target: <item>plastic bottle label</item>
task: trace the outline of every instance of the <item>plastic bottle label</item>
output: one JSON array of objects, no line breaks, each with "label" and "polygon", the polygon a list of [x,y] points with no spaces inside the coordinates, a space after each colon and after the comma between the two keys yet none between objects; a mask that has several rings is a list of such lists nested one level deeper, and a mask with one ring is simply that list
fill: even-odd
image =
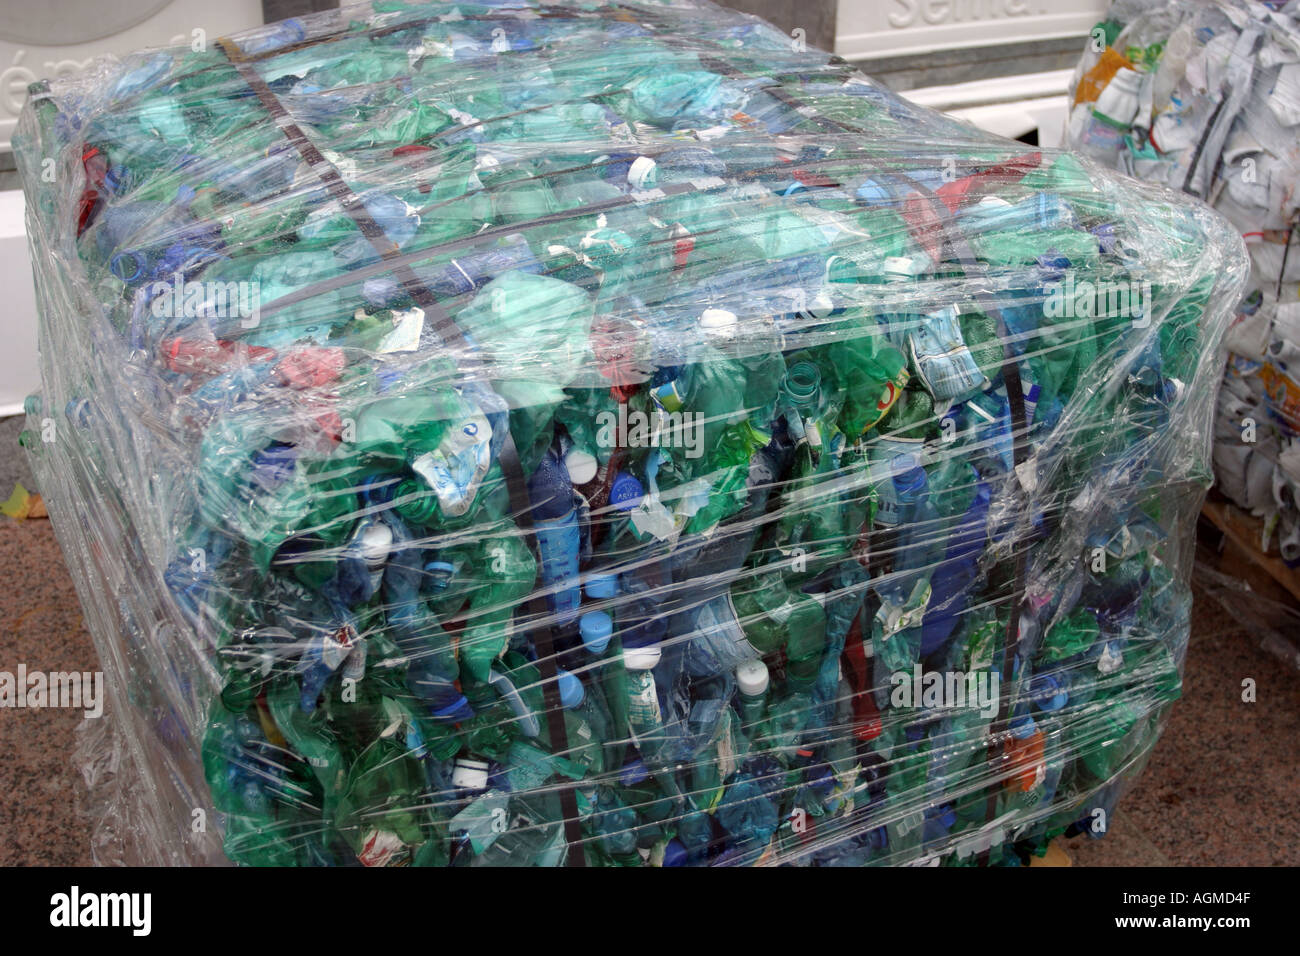
[{"label": "plastic bottle label", "polygon": [[662,725],[662,714],[657,695],[657,691],[652,671],[634,671],[629,673],[628,721],[633,730],[644,732],[652,730]]},{"label": "plastic bottle label", "polygon": [[543,581],[549,588],[555,588],[548,596],[548,600],[557,614],[566,615],[578,612],[582,592],[578,586],[579,566],[579,530],[576,512],[571,511],[563,517],[537,522],[535,530],[540,555]]}]

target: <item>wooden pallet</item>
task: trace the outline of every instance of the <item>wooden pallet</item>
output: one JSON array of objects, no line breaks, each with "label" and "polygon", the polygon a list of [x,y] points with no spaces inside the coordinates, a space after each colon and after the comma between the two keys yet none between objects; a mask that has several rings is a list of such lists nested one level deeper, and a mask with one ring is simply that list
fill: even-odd
[{"label": "wooden pallet", "polygon": [[1300,569],[1289,568],[1274,551],[1262,552],[1263,521],[1218,496],[1212,496],[1204,505],[1202,513],[1222,534],[1224,539],[1223,547],[1217,558],[1217,570],[1243,579],[1261,596],[1289,605],[1300,605]]},{"label": "wooden pallet", "polygon": [[1031,857],[1029,867],[1073,867],[1073,858],[1064,839],[1059,836],[1050,843],[1044,857]]}]

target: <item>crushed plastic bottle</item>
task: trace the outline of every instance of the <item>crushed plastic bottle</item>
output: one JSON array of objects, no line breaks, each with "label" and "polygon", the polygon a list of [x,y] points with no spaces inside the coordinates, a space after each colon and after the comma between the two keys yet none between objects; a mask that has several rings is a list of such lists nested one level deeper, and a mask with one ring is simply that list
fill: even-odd
[{"label": "crushed plastic bottle", "polygon": [[[1265,520],[1262,550],[1276,552],[1290,567],[1300,566],[1300,373],[1290,367],[1300,356],[1300,256],[1293,255],[1300,162],[1295,146],[1300,117],[1300,69],[1291,53],[1300,43],[1300,12],[1294,4],[1263,4],[1241,1],[1134,3],[1115,2],[1102,26],[1111,43],[1100,56],[1087,52],[1079,64],[1068,143],[1082,153],[1141,179],[1186,191],[1206,200],[1235,226],[1246,241],[1252,264],[1252,278],[1224,340],[1228,356],[1216,412],[1214,460],[1216,487],[1233,502]],[[1086,110],[1110,117],[1084,129]],[[1100,64],[1118,61],[1126,63],[1107,78]]]}]

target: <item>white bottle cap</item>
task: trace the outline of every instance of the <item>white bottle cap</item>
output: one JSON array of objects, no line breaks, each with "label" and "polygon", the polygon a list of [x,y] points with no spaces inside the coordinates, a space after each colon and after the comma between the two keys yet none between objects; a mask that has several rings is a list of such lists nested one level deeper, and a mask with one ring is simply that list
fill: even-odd
[{"label": "white bottle cap", "polygon": [[564,459],[564,464],[573,484],[578,485],[586,484],[595,478],[598,471],[598,461],[592,454],[575,447],[568,451]]},{"label": "white bottle cap", "polygon": [[656,162],[649,157],[640,156],[631,163],[627,176],[629,184],[635,189],[639,190],[653,188],[656,180]]},{"label": "white bottle cap", "polygon": [[367,526],[362,532],[359,544],[362,557],[369,567],[376,567],[386,562],[392,549],[393,537],[392,529],[382,522],[376,522]]},{"label": "white bottle cap", "polygon": [[906,257],[886,257],[883,264],[884,271],[888,275],[902,277],[914,277],[915,271],[912,264],[912,260]]},{"label": "white bottle cap", "polygon": [[731,311],[720,309],[706,309],[699,318],[699,323],[702,328],[709,329],[721,329],[734,327],[737,323],[737,316]]},{"label": "white bottle cap", "polygon": [[658,647],[652,646],[641,648],[631,648],[623,650],[623,658],[624,666],[629,670],[639,671],[652,669],[660,662],[661,652]]},{"label": "white bottle cap", "polygon": [[829,295],[823,292],[816,295],[809,304],[807,310],[808,314],[814,318],[825,318],[830,316],[834,312],[835,306],[834,302]]},{"label": "white bottle cap", "polygon": [[1103,651],[1098,660],[1098,671],[1104,675],[1112,674],[1119,669],[1123,663],[1123,657],[1122,653],[1115,649],[1109,643],[1104,646]]},{"label": "white bottle cap", "polygon": [[453,769],[452,780],[453,785],[461,789],[474,790],[482,790],[487,788],[489,775],[487,762],[461,758],[456,761]]},{"label": "white bottle cap", "polygon": [[749,660],[741,663],[736,670],[736,677],[739,688],[742,694],[752,697],[758,696],[767,691],[770,681],[768,669],[761,660]]}]

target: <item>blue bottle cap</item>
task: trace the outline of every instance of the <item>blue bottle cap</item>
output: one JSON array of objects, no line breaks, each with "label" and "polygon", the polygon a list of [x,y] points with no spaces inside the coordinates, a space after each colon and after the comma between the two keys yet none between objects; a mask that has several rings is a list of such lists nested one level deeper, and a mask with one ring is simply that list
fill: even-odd
[{"label": "blue bottle cap", "polygon": [[636,759],[622,767],[618,781],[624,786],[632,786],[640,783],[648,779],[650,775],[642,760]]},{"label": "blue bottle cap", "polygon": [[805,780],[809,787],[822,796],[829,794],[834,787],[836,782],[834,774],[829,766],[824,764],[807,768],[805,772]]},{"label": "blue bottle cap", "polygon": [[1046,253],[1037,257],[1036,261],[1040,269],[1045,273],[1048,278],[1056,280],[1062,279],[1071,267],[1071,261],[1054,249],[1049,249]]},{"label": "blue bottle cap", "polygon": [[425,584],[429,589],[437,591],[446,589],[455,575],[455,566],[451,563],[440,561],[428,561],[423,568],[426,576]]},{"label": "blue bottle cap", "polygon": [[602,654],[609,644],[612,633],[612,620],[607,612],[599,611],[592,611],[582,615],[579,621],[579,631],[584,645],[589,652],[595,655]]},{"label": "blue bottle cap", "polygon": [[392,501],[395,495],[397,481],[392,476],[375,474],[365,477],[360,484],[360,493],[367,505],[387,504]]},{"label": "blue bottle cap", "polygon": [[[79,428],[90,428],[90,403],[84,398],[74,398],[64,410],[64,414]],[[257,462],[257,458],[253,458],[253,464]]]},{"label": "blue bottle cap", "polygon": [[125,282],[131,282],[141,277],[145,271],[146,261],[144,255],[129,250],[124,252],[119,252],[113,255],[110,261],[110,270],[118,278]]},{"label": "blue bottle cap", "polygon": [[611,574],[593,574],[588,577],[586,584],[586,590],[587,596],[593,599],[605,599],[615,597],[618,591],[618,582],[617,575]]},{"label": "blue bottle cap", "polygon": [[446,706],[433,710],[433,716],[436,720],[448,722],[457,722],[470,719],[475,715],[464,695],[462,695]]},{"label": "blue bottle cap", "polygon": [[574,709],[582,703],[585,697],[585,690],[580,679],[573,674],[562,669],[557,669],[557,683],[562,705],[568,709]]},{"label": "blue bottle cap", "polygon": [[1018,739],[1026,739],[1032,736],[1036,729],[1036,724],[1032,717],[1025,715],[1012,721],[1010,729],[1014,737]]},{"label": "blue bottle cap", "polygon": [[688,857],[686,848],[676,837],[666,844],[662,866],[667,867],[682,867],[687,865]]},{"label": "blue bottle cap", "polygon": [[622,510],[629,510],[639,505],[644,495],[643,487],[635,477],[625,472],[619,472],[612,485],[610,493],[610,503]]},{"label": "blue bottle cap", "polygon": [[1068,694],[1057,679],[1051,675],[1037,675],[1030,681],[1030,697],[1040,710],[1052,712],[1061,709],[1068,701]]}]

